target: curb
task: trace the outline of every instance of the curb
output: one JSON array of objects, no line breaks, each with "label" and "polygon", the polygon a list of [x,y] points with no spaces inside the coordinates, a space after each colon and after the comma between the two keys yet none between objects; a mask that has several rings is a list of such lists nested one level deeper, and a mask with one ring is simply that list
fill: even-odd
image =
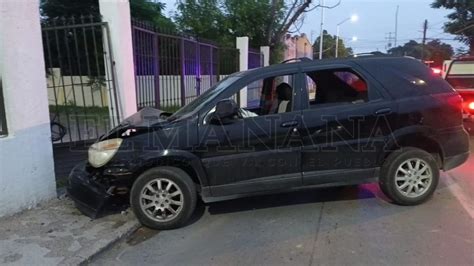
[{"label": "curb", "polygon": [[93,254],[85,254],[84,256],[78,255],[74,257],[78,257],[78,261],[74,262],[75,261],[67,262],[66,261],[67,264],[72,263],[70,264],[81,265],[87,265],[95,258],[99,255],[107,251],[112,248],[116,244],[122,240],[125,239],[135,232],[137,229],[141,227],[141,224],[136,220],[130,222],[125,226],[127,227],[124,232],[120,234],[115,238],[106,243],[105,242],[103,246],[97,248],[95,251],[91,252]]}]

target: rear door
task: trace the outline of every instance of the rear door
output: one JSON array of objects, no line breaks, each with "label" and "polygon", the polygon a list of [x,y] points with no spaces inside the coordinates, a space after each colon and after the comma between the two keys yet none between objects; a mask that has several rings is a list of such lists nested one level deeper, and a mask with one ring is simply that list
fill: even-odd
[{"label": "rear door", "polygon": [[474,114],[474,58],[470,58],[472,59],[454,60],[450,63],[445,76],[446,81],[455,89],[456,89],[463,98],[464,102],[463,105],[465,114]]},{"label": "rear door", "polygon": [[308,67],[302,70],[307,80],[306,89],[302,99],[302,119],[305,129],[301,135],[303,144],[302,157],[303,184],[342,183],[356,183],[372,178],[376,172],[378,165],[377,159],[395,124],[396,118],[397,106],[383,90],[380,85],[356,65],[347,64],[324,67]]}]

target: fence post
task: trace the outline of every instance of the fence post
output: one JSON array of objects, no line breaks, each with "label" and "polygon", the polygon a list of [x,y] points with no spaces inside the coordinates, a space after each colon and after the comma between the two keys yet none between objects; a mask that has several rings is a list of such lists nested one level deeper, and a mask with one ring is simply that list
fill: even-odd
[{"label": "fence post", "polygon": [[160,107],[160,85],[159,81],[160,77],[159,72],[160,74],[160,70],[159,45],[159,38],[157,34],[153,34],[153,51],[152,49],[153,54],[152,56],[154,63],[154,83],[155,103],[155,108],[159,109]]},{"label": "fence post", "polygon": [[213,46],[209,46],[210,56],[210,67],[209,71],[210,81],[210,86],[212,87],[214,83],[213,75],[214,71],[214,59],[213,52],[214,48]]},{"label": "fence post", "polygon": [[[239,71],[244,71],[248,69],[248,65],[249,45],[249,38],[247,37],[237,37],[236,40],[236,47],[239,51]],[[244,88],[240,90],[239,100],[240,106],[241,107],[247,107],[247,88]]]},{"label": "fence post", "polygon": [[180,81],[181,89],[180,87],[181,93],[181,106],[183,106],[186,104],[185,87],[185,51],[185,42],[184,38],[181,38],[180,47],[180,60],[181,66]]},{"label": "fence post", "polygon": [[260,49],[261,53],[263,56],[263,66],[269,66],[270,58],[270,47],[268,46],[261,46]]},{"label": "fence post", "polygon": [[201,45],[197,40],[196,43],[196,69],[196,74],[195,72],[196,78],[196,96],[198,96],[200,95],[201,87],[201,58],[200,53]]},{"label": "fence post", "polygon": [[120,112],[120,120],[131,115],[137,111],[137,100],[136,96],[134,68],[133,50],[131,24],[130,7],[128,1],[121,1],[99,0],[100,13],[101,13],[104,22],[107,22],[110,30],[110,35],[111,49],[110,53],[116,56],[114,59],[114,66],[116,74],[117,87],[115,89],[118,95],[116,100],[119,104]]}]

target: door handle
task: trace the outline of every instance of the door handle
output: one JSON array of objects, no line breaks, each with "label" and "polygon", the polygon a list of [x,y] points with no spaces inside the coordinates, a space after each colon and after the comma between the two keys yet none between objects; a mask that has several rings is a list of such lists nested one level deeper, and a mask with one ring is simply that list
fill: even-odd
[{"label": "door handle", "polygon": [[294,127],[298,125],[298,121],[289,121],[281,123],[281,125],[279,126],[286,128],[290,127]]},{"label": "door handle", "polygon": [[392,113],[392,109],[390,108],[384,108],[380,109],[376,111],[375,110],[375,115],[381,115],[388,114]]}]

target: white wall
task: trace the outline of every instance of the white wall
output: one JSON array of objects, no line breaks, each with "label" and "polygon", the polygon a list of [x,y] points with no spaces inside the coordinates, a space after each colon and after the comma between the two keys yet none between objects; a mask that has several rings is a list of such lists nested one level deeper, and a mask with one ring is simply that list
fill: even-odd
[{"label": "white wall", "polygon": [[72,103],[76,106],[84,107],[85,106],[89,107],[94,106],[103,107],[103,106],[107,107],[109,103],[109,95],[107,87],[108,81],[91,82],[89,76],[61,76],[61,69],[57,68],[52,68],[47,76],[47,81],[48,99],[49,105],[67,105]]},{"label": "white wall", "polygon": [[14,213],[23,209],[32,207],[41,201],[55,196],[55,179],[49,121],[48,103],[39,15],[39,0],[24,0],[22,1],[2,1],[0,8],[0,74],[2,78],[6,113],[9,136],[0,139],[0,217]]}]

